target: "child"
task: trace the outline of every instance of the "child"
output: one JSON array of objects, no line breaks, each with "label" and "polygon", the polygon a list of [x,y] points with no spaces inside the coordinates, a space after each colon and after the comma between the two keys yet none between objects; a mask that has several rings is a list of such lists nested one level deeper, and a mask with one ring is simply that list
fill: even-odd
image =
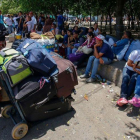
[{"label": "child", "polygon": [[60,55],[65,58],[66,57],[65,53],[65,49],[66,47],[63,43],[64,39],[63,38],[59,38],[58,42],[59,52]]}]

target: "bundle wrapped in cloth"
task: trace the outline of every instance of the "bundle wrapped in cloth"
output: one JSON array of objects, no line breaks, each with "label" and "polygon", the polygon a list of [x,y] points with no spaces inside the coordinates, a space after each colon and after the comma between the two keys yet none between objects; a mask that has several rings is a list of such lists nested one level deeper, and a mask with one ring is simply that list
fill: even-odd
[{"label": "bundle wrapped in cloth", "polygon": [[41,38],[48,39],[53,39],[54,38],[54,34],[53,36],[52,32],[47,32],[44,34],[40,35],[34,32],[33,31],[30,35],[30,38],[33,39],[43,39]]}]

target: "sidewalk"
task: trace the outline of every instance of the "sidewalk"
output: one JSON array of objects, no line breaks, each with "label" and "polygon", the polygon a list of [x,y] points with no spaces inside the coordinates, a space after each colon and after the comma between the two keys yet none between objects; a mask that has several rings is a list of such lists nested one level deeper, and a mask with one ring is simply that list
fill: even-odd
[{"label": "sidewalk", "polygon": [[[85,84],[85,80],[81,80],[78,76],[79,81],[79,85],[76,86],[77,94],[72,97],[76,100],[72,104],[74,111],[65,114],[61,116],[44,121],[40,123],[36,123],[30,127],[30,129],[27,135],[23,140],[80,140],[140,140],[140,120],[139,122],[140,117],[140,113],[139,109],[128,105],[122,108],[118,108],[116,105],[116,102],[119,97],[120,89],[113,84],[110,86],[97,83],[91,84]],[[10,119],[5,119],[0,116],[0,140],[12,140],[11,135],[11,131],[14,125]],[[88,97],[88,102],[84,97],[85,93]],[[115,63],[110,67],[117,67]],[[114,69],[110,69],[110,73],[114,71]],[[78,74],[82,73],[80,70]],[[10,46],[10,44],[7,45]],[[103,72],[106,73],[106,71]]]}]

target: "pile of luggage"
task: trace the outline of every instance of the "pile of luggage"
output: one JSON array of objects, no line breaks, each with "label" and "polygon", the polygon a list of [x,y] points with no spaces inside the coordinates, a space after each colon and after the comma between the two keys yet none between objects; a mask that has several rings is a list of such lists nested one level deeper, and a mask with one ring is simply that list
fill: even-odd
[{"label": "pile of luggage", "polygon": [[74,99],[70,96],[74,92],[76,94],[74,86],[78,85],[77,74],[76,70],[72,62],[63,58],[57,54],[53,52],[49,52],[41,46],[41,44],[34,40],[30,39],[26,39],[19,41],[15,41],[11,49],[7,48],[3,49],[0,53],[0,62],[1,68],[7,76],[16,101],[20,107],[22,113],[27,121],[36,121],[45,119],[59,115],[71,109],[71,102]]}]

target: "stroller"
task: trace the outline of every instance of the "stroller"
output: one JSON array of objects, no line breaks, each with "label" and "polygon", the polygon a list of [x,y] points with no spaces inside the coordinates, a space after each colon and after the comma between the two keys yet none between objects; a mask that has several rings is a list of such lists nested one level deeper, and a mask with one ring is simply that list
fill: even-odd
[{"label": "stroller", "polygon": [[[12,104],[7,105],[2,109],[1,114],[4,118],[11,118],[15,126],[13,128],[11,133],[13,139],[20,139],[24,137],[27,134],[28,130],[28,125],[30,121],[32,122],[40,120],[44,120],[49,118],[57,116],[72,110],[71,103],[71,102],[75,100],[70,96],[66,98],[63,101],[61,98],[61,100],[57,98],[52,101],[50,101],[46,103],[41,103],[45,101],[43,101],[39,104],[39,108],[33,108],[32,111],[30,107],[29,106],[27,110],[27,106],[25,111],[25,109],[19,101],[15,99],[15,96],[12,88],[11,87],[9,80],[7,76],[4,71],[0,71],[0,81],[5,89],[10,99],[11,103]],[[21,122],[17,123],[14,117],[14,114],[17,112],[21,118]],[[29,114],[33,114],[31,115],[35,117],[29,117]],[[37,113],[39,115],[36,115]],[[35,112],[36,114],[34,114]]]}]

